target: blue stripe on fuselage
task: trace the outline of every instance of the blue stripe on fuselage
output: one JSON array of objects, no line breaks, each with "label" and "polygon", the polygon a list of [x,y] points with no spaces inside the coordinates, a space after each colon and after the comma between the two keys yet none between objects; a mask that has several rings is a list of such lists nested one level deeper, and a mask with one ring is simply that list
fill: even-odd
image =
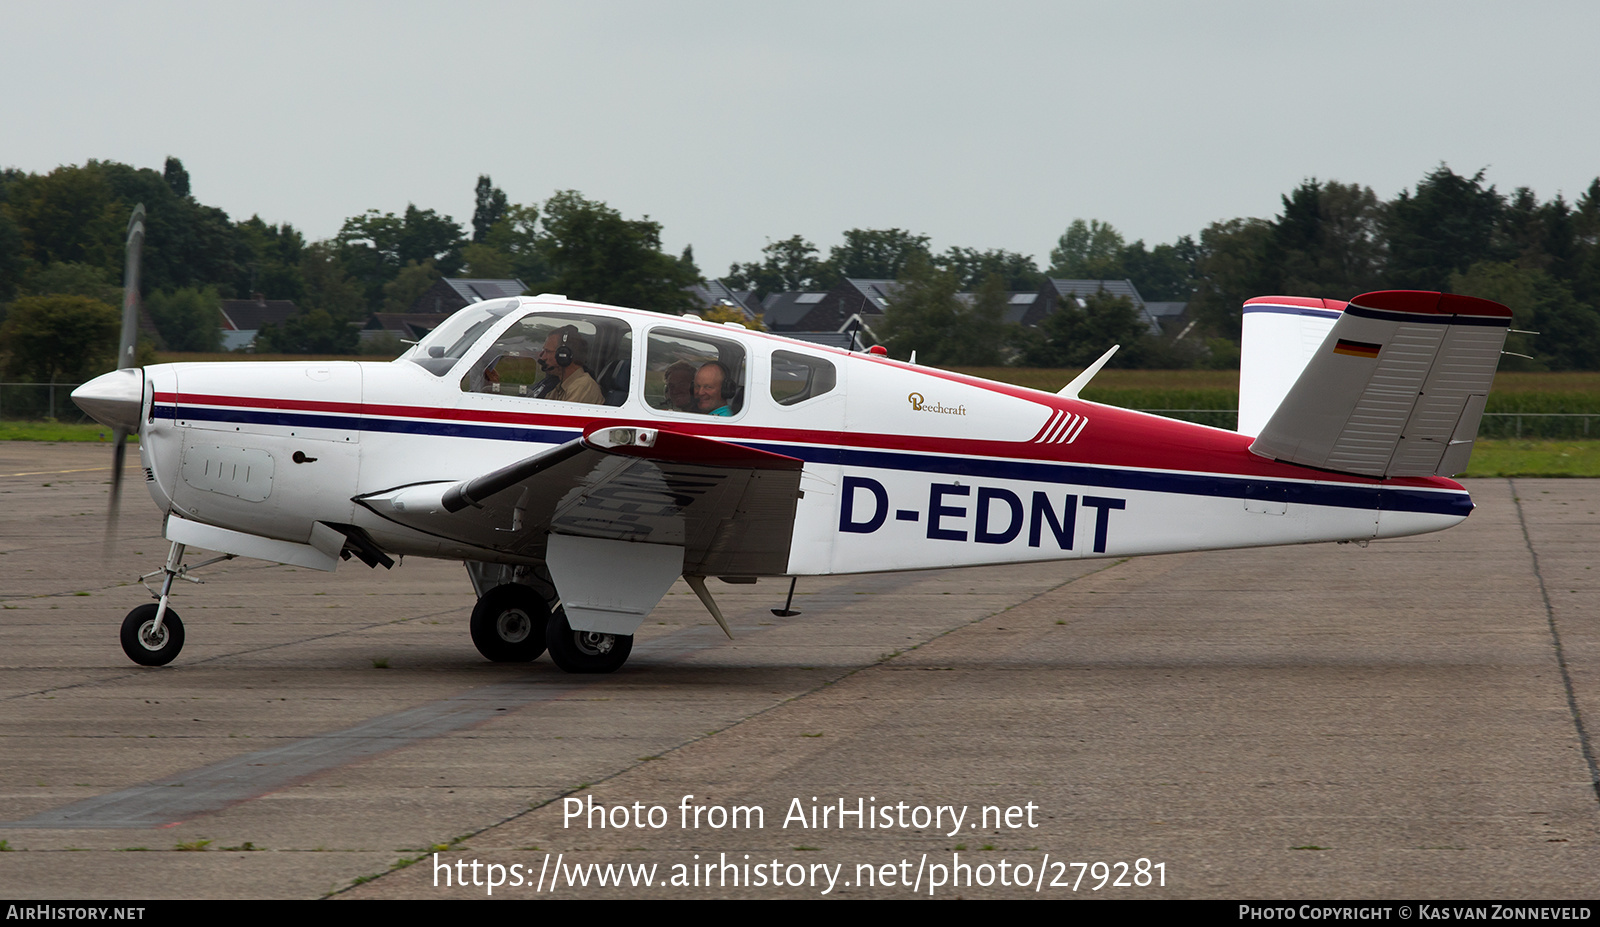
[{"label": "blue stripe on fuselage", "polygon": [[252,410],[203,407],[183,407],[180,416],[177,407],[158,405],[154,412],[158,418],[244,423],[285,427],[309,427],[338,430],[432,435],[553,444],[565,443],[582,432],[578,429],[554,429],[488,425],[432,420],[421,421],[353,416],[342,416],[274,410]]},{"label": "blue stripe on fuselage", "polygon": [[[1416,512],[1466,517],[1474,507],[1467,493],[1365,485],[1336,485],[1293,482],[1280,479],[1148,471],[1046,462],[917,454],[819,445],[796,445],[744,441],[731,443],[815,463],[982,478],[1040,482],[1244,500],[1253,491],[1270,493],[1270,500],[1356,509]],[[291,427],[307,427],[558,444],[571,440],[579,431],[471,424],[433,420],[422,421],[325,415],[295,412],[183,407],[184,420],[221,421]],[[156,416],[178,419],[174,406],[156,405]]]}]

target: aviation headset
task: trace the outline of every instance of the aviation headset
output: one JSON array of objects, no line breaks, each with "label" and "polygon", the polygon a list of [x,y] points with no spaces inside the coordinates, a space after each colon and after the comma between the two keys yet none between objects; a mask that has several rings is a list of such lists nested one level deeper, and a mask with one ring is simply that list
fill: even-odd
[{"label": "aviation headset", "polygon": [[563,369],[570,366],[576,361],[582,363],[577,357],[577,353],[569,342],[570,337],[574,332],[573,326],[566,326],[556,332],[560,335],[561,341],[554,355],[556,364]]},{"label": "aviation headset", "polygon": [[711,361],[705,366],[714,366],[722,372],[723,376],[720,389],[720,397],[724,400],[731,400],[736,395],[737,385],[728,366],[720,361]]}]

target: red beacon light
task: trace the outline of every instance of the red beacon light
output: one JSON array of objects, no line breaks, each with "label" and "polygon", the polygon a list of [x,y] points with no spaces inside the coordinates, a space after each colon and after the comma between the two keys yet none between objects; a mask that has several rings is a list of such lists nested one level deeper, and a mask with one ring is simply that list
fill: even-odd
[{"label": "red beacon light", "polygon": [[888,352],[886,347],[882,345],[873,345],[867,349],[868,353],[879,356],[887,356]]}]

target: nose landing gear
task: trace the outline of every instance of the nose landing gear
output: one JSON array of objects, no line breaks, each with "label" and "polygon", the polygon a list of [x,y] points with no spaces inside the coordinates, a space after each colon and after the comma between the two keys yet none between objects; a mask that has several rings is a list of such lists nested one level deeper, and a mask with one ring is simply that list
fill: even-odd
[{"label": "nose landing gear", "polygon": [[[180,564],[186,549],[184,544],[173,542],[166,563],[162,568],[141,576],[140,580],[157,599],[157,603],[139,606],[129,612],[123,621],[120,638],[125,654],[135,663],[146,666],[161,666],[172,662],[180,652],[185,640],[184,627],[176,612],[168,607],[173,581],[180,579],[198,584],[202,581],[187,575],[190,571],[221,561],[233,559],[234,555],[225,554],[192,566]],[[159,574],[163,576],[159,593],[150,588],[146,580]]]}]

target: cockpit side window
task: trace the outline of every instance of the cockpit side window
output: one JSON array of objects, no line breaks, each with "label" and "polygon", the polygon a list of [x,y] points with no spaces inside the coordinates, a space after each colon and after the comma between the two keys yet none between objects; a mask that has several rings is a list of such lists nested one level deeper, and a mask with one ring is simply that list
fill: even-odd
[{"label": "cockpit side window", "polygon": [[837,383],[837,371],[833,363],[823,358],[779,350],[773,352],[770,391],[772,399],[782,406],[791,406],[799,404],[833,390]]},{"label": "cockpit side window", "polygon": [[462,391],[588,404],[619,406],[627,399],[632,369],[631,328],[622,320],[602,316],[537,310],[522,317],[500,334],[469,368],[461,381]]},{"label": "cockpit side window", "polygon": [[465,354],[469,352],[482,336],[508,313],[521,305],[518,299],[473,305],[452,315],[430,333],[401,358],[417,364],[436,376],[445,376]]},{"label": "cockpit side window", "polygon": [[661,412],[723,416],[739,415],[745,403],[744,387],[747,382],[745,350],[738,343],[692,331],[658,328],[650,332],[642,391],[647,405]]}]

